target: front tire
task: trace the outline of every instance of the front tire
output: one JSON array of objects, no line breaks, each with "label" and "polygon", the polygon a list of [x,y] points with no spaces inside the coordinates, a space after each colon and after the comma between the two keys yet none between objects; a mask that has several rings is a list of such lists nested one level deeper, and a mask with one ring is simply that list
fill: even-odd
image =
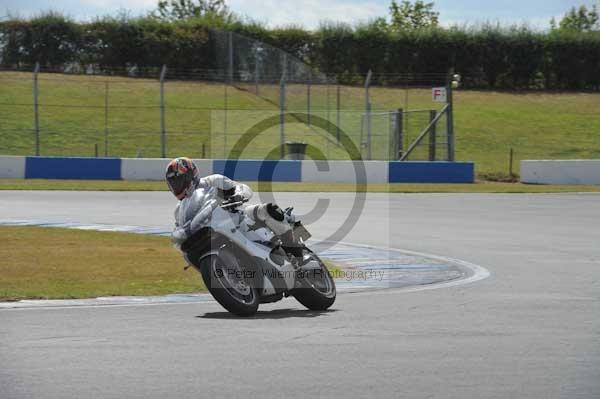
[{"label": "front tire", "polygon": [[257,289],[253,286],[252,281],[248,281],[243,269],[233,254],[231,254],[226,248],[217,255],[212,255],[202,261],[200,269],[205,284],[211,294],[220,305],[233,314],[240,316],[252,316],[257,312],[260,300]]},{"label": "front tire", "polygon": [[311,310],[325,310],[332,306],[336,298],[336,290],[335,283],[327,268],[317,255],[307,249],[303,249],[304,257],[303,263],[312,262],[317,262],[321,268],[302,273],[298,278],[299,287],[295,289],[293,295],[302,305]]}]

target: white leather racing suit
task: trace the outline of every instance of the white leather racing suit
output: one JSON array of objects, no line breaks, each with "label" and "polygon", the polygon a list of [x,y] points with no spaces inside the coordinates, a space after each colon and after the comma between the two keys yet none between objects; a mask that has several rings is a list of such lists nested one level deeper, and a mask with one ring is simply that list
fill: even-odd
[{"label": "white leather racing suit", "polygon": [[[236,182],[223,175],[215,174],[196,180],[188,190],[185,197],[179,202],[175,210],[175,227],[172,233],[172,240],[178,247],[189,237],[205,225],[214,210],[219,204],[218,190],[248,199],[252,198],[253,192],[247,185]],[[267,205],[251,205],[243,207],[244,212],[251,220],[264,222],[275,234],[280,235],[284,234],[291,229],[291,225],[285,221],[273,218],[267,210]]]}]

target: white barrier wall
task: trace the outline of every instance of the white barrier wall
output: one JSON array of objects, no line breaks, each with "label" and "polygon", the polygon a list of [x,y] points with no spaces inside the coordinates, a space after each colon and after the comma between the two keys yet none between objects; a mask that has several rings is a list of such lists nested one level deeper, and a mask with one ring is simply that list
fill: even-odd
[{"label": "white barrier wall", "polygon": [[[142,158],[123,158],[121,161],[121,178],[124,180],[164,180],[165,176],[165,171],[170,159]],[[199,169],[201,174],[208,174],[212,173],[212,160],[194,160]]]},{"label": "white barrier wall", "polygon": [[600,160],[525,160],[521,162],[521,182],[525,183],[540,184],[588,185],[600,184]]},{"label": "white barrier wall", "polygon": [[[366,161],[362,162],[352,161],[320,161],[304,160],[302,163],[302,181],[311,182],[351,183],[388,183],[389,163],[384,161]],[[361,167],[361,162],[364,166],[366,177],[366,181],[357,181],[357,172]]]},{"label": "white barrier wall", "polygon": [[22,179],[25,178],[26,157],[22,156],[0,156],[0,178],[18,178]]}]

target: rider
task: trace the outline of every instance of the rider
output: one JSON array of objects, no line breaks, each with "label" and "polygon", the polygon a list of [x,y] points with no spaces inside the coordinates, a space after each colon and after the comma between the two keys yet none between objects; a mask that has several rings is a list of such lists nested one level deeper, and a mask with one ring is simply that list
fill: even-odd
[{"label": "rider", "polygon": [[[175,228],[172,234],[172,239],[175,244],[181,245],[184,241],[201,228],[214,209],[219,205],[218,197],[234,202],[252,198],[253,192],[247,185],[236,182],[223,175],[215,174],[200,178],[197,166],[190,158],[180,157],[172,160],[168,165],[166,171],[166,180],[169,188],[176,198],[180,200],[175,210]],[[244,212],[255,224],[260,223],[265,225],[269,228],[286,244],[293,242],[292,226],[286,219],[284,212],[275,204],[268,203],[242,207]]]}]

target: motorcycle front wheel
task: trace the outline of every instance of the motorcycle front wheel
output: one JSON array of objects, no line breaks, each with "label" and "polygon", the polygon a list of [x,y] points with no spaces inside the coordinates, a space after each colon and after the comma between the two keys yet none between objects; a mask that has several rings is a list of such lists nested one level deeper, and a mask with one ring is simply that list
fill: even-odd
[{"label": "motorcycle front wheel", "polygon": [[334,280],[325,265],[317,255],[305,248],[303,251],[303,258],[302,263],[306,264],[310,262],[316,262],[319,267],[299,274],[297,283],[299,287],[294,290],[293,295],[302,305],[311,310],[325,310],[332,306],[336,298],[336,288]]},{"label": "motorcycle front wheel", "polygon": [[203,260],[200,270],[206,286],[211,294],[220,305],[233,314],[240,316],[252,316],[257,312],[259,304],[259,298],[257,289],[249,281],[245,272],[233,254],[229,252],[220,251],[219,255],[213,255]]}]

